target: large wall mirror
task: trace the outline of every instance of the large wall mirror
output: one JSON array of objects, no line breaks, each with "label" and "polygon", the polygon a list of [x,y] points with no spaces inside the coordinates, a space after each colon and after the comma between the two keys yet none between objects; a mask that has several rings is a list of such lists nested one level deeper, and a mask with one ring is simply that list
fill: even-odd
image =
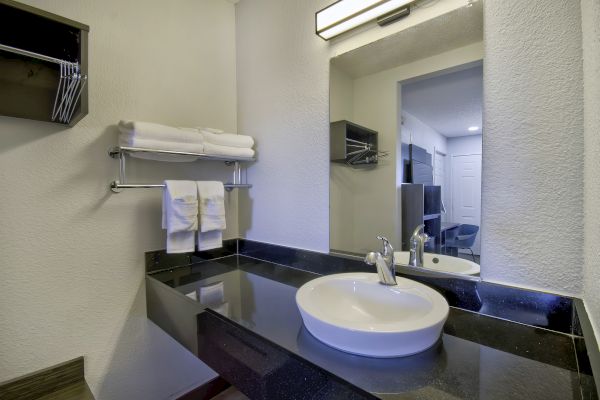
[{"label": "large wall mirror", "polygon": [[[483,7],[480,1],[447,13],[332,59],[330,67],[330,252],[340,254],[362,256],[380,246],[377,236],[387,236],[396,251],[396,262],[402,265],[473,278],[480,276],[480,254],[482,139],[483,55]],[[410,255],[411,246],[423,248],[424,253],[418,266]]]}]

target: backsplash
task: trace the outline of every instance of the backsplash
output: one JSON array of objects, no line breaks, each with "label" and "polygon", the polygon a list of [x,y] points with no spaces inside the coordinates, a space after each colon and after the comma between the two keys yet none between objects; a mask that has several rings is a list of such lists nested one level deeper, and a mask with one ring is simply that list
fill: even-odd
[{"label": "backsplash", "polygon": [[[580,331],[574,322],[573,299],[565,296],[484,282],[477,282],[454,278],[422,276],[410,276],[411,279],[424,283],[434,288],[445,296],[450,306],[490,316],[572,335],[580,335]],[[164,250],[146,252],[146,264],[147,272],[154,272],[236,254],[242,255],[283,265],[301,270],[323,274],[350,272],[375,272],[374,268],[359,260],[276,245],[240,239],[225,240],[223,249],[185,254],[166,254]]]}]

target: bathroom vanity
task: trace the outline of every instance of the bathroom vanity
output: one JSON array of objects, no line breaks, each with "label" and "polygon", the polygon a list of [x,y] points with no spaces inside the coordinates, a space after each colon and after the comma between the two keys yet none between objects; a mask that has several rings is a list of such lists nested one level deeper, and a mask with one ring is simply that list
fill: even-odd
[{"label": "bathroom vanity", "polygon": [[148,317],[248,397],[255,399],[499,399],[593,399],[597,397],[585,342],[577,314],[577,299],[477,282],[472,282],[449,278],[409,277],[427,284],[445,296],[452,307],[441,338],[433,347],[415,355],[397,358],[369,358],[345,353],[321,343],[305,329],[294,296],[301,285],[322,275],[343,272],[374,272],[373,268],[355,260],[242,240],[228,241],[226,250],[189,256],[169,256],[160,252],[147,253],[147,285]]}]

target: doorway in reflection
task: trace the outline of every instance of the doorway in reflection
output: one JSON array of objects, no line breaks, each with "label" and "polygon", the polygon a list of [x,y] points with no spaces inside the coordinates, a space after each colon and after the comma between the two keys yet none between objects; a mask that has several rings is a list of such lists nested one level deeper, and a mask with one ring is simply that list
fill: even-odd
[{"label": "doorway in reflection", "polygon": [[481,199],[483,68],[481,62],[474,62],[399,82],[398,88],[400,129],[398,141],[401,145],[401,157],[397,160],[398,171],[402,176],[400,191],[402,214],[402,251],[409,251],[410,238],[415,228],[423,224],[428,239],[425,245],[425,252],[443,254],[469,259],[479,264],[480,251]]}]

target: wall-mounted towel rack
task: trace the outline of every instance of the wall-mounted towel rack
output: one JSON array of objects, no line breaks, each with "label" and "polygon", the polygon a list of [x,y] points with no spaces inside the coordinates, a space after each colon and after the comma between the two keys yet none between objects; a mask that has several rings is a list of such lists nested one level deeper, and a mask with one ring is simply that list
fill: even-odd
[{"label": "wall-mounted towel rack", "polygon": [[183,152],[132,147],[120,146],[110,148],[108,153],[110,157],[119,160],[119,179],[111,182],[110,187],[113,192],[118,193],[123,189],[148,188],[163,188],[165,184],[133,184],[127,183],[126,174],[126,154],[135,153],[167,154],[170,155],[193,156],[201,160],[221,161],[228,165],[234,165],[233,178],[233,182],[224,184],[225,189],[229,191],[240,188],[252,188],[251,184],[242,182],[242,176],[240,162],[247,162],[256,161],[256,158],[238,157],[228,157],[208,154]]}]

